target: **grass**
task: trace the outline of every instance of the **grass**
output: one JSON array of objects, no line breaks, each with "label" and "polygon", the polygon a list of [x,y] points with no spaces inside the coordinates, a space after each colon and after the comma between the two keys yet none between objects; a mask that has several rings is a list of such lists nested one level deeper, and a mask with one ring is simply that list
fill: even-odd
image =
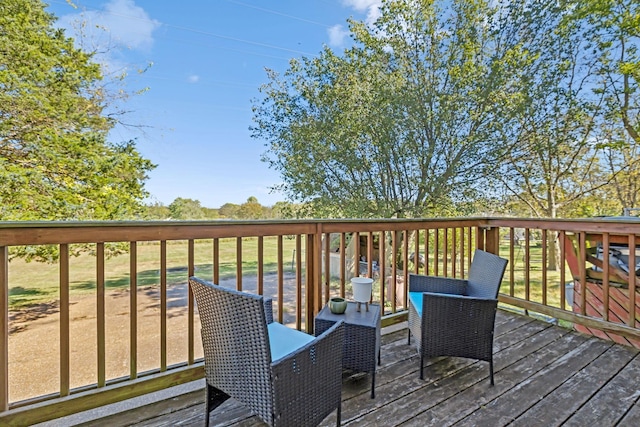
[{"label": "grass", "polygon": [[[13,310],[59,299],[59,264],[28,263],[20,259],[13,259],[9,266],[9,307]],[[96,288],[96,256],[86,253],[70,259],[69,266],[70,294],[73,296],[94,293]],[[160,284],[160,243],[144,243],[137,246],[137,287],[153,286]],[[167,242],[167,286],[187,282],[188,248],[187,241]],[[130,258],[128,254],[124,254],[105,260],[105,289],[122,289],[130,287]],[[209,241],[195,241],[194,250],[195,274],[208,280],[213,279],[213,243]],[[231,278],[236,276],[236,239],[219,239],[219,274],[221,279]],[[258,238],[244,238],[242,241],[243,275],[256,275],[258,268]],[[277,272],[277,238],[265,237],[263,241],[263,264],[265,272]],[[295,239],[283,238],[283,260],[285,269],[291,269],[291,262],[295,248]]]}]

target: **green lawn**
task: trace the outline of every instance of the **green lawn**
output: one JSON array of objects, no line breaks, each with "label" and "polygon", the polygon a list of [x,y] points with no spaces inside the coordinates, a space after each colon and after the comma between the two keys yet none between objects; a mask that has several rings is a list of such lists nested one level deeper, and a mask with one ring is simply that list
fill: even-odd
[{"label": "green lawn", "polygon": [[[34,262],[27,263],[20,259],[13,259],[9,266],[9,309],[14,309],[59,299],[59,265]],[[70,259],[70,292],[72,296],[95,292],[96,284],[96,259],[94,255],[84,254]],[[137,274],[138,288],[160,284],[160,243],[144,243],[137,246]],[[187,282],[188,244],[184,242],[168,242],[167,247],[167,285]],[[130,259],[128,253],[105,260],[105,288],[110,289],[125,288],[129,286],[130,278]],[[230,278],[236,276],[236,239],[219,239],[219,273],[221,279]],[[194,250],[196,274],[208,280],[213,279],[213,242],[209,241],[196,241]],[[246,238],[242,240],[243,275],[256,275],[258,266],[257,251],[257,238]],[[264,272],[277,272],[277,238],[264,237]],[[285,271],[291,269],[295,246],[295,239],[284,237],[283,242],[283,258]]]}]

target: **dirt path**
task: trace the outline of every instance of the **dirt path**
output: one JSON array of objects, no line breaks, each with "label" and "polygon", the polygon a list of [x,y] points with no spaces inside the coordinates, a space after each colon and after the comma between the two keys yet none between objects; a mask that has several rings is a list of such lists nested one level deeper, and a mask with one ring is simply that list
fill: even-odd
[{"label": "dirt path", "polygon": [[[57,302],[10,313],[9,360],[9,397],[11,402],[60,391],[59,307]],[[70,300],[70,388],[97,383],[97,354],[96,301],[95,296],[84,296]],[[106,321],[106,378],[110,379],[129,375],[130,322],[129,309],[130,298],[129,289],[108,291],[105,299]],[[159,286],[138,288],[137,297],[138,322],[137,327],[137,372],[160,368],[160,301]],[[183,283],[169,287],[167,293],[168,304],[167,311],[167,361],[168,365],[188,360],[188,329],[187,284]],[[284,288],[292,290],[284,295],[285,310],[283,314],[285,323],[295,321],[291,312],[295,299],[295,277],[286,276]],[[269,275],[264,278],[265,295],[276,297],[277,275]],[[243,289],[251,292],[256,290],[256,278],[243,278]],[[199,333],[199,325],[196,325],[195,358],[203,357]],[[235,279],[220,282],[222,286],[235,287]]]}]

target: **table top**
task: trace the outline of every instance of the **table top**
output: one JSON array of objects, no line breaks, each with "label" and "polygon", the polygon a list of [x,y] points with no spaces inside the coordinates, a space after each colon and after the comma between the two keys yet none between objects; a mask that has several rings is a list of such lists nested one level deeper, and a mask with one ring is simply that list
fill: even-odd
[{"label": "table top", "polygon": [[330,311],[328,304],[323,307],[316,317],[317,319],[336,322],[340,320],[344,320],[346,324],[367,326],[376,327],[380,319],[381,315],[380,304],[369,304],[369,312],[366,311],[366,305],[361,302],[361,311],[357,312],[357,303],[355,302],[348,301],[347,308],[343,314],[335,314]]}]

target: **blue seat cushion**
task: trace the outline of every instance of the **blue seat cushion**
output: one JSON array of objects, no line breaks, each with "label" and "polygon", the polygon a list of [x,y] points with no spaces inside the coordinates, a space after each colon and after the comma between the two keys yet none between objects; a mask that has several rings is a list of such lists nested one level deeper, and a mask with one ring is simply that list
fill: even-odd
[{"label": "blue seat cushion", "polygon": [[416,311],[419,317],[422,317],[423,305],[423,293],[421,292],[409,292],[409,302],[412,304]]},{"label": "blue seat cushion", "polygon": [[277,360],[293,352],[311,342],[316,338],[303,332],[288,327],[276,322],[272,322],[267,325],[269,337],[269,341],[272,360],[273,361]]}]

